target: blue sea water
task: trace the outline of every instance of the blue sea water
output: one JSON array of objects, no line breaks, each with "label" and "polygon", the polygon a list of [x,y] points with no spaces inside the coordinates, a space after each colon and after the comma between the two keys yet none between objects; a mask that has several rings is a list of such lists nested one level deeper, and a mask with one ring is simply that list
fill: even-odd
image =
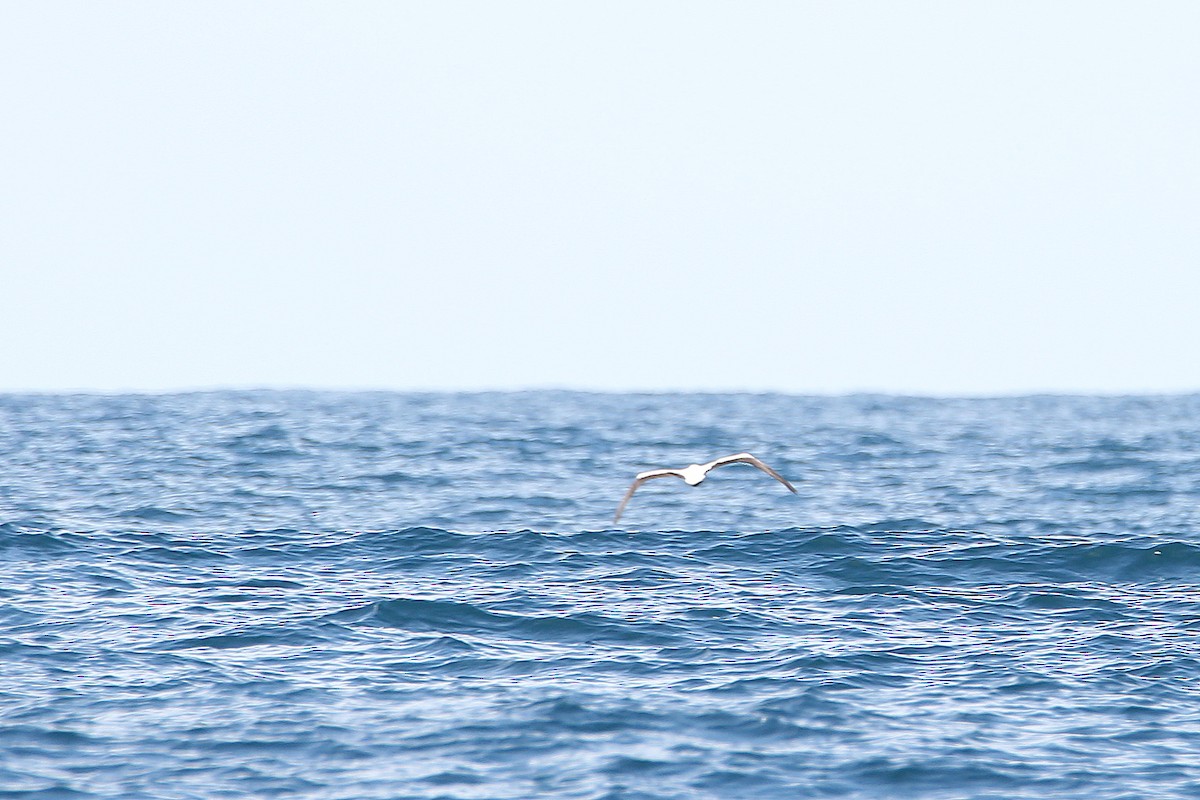
[{"label": "blue sea water", "polygon": [[[160,396],[0,395],[0,798],[959,798],[1200,797],[1200,397],[941,399],[759,395],[619,395],[555,392],[455,394],[223,392]],[[749,466],[726,467],[695,489],[670,479],[645,484],[615,528],[613,510],[635,473],[745,450],[755,453],[797,484],[797,496]]]}]

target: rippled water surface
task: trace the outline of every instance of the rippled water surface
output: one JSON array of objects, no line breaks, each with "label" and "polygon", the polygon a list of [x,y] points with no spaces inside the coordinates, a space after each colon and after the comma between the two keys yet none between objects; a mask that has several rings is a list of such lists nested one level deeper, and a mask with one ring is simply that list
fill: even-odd
[{"label": "rippled water surface", "polygon": [[[0,798],[397,798],[1198,797],[1200,784],[1200,397],[943,400],[878,397],[812,398],[765,395],[609,395],[554,393],[427,395],[245,392],[160,396],[0,396]],[[611,514],[635,472],[751,450],[796,483],[797,496],[748,466],[725,467],[696,489],[670,478],[645,484],[616,528]]]}]

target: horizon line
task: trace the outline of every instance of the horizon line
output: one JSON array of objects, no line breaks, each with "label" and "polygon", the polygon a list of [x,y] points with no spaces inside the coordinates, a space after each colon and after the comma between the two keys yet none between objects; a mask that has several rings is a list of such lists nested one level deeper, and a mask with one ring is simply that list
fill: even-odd
[{"label": "horizon line", "polygon": [[555,385],[539,385],[496,387],[422,387],[342,386],[286,384],[268,385],[243,384],[239,385],[201,385],[161,388],[107,388],[85,387],[57,388],[0,388],[0,396],[163,396],[197,394],[244,393],[411,394],[415,395],[530,394],[659,395],[771,395],[801,397],[853,397],[872,396],[929,399],[1010,399],[1040,397],[1182,397],[1200,394],[1200,387],[1188,389],[1059,389],[1047,388],[985,391],[945,391],[872,388],[837,389],[809,389],[693,387],[686,388],[598,387]]}]

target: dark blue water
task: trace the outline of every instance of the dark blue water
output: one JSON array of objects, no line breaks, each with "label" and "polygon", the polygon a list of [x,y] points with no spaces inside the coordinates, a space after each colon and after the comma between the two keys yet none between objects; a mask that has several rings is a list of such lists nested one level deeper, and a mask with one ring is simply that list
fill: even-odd
[{"label": "dark blue water", "polygon": [[[1200,797],[1200,397],[964,399],[539,393],[429,395],[251,392],[146,397],[0,396],[0,798],[403,798]],[[798,496],[748,466],[724,468],[695,490],[673,479],[646,483],[615,530],[611,514],[634,473],[745,450],[757,454],[797,484]]]}]

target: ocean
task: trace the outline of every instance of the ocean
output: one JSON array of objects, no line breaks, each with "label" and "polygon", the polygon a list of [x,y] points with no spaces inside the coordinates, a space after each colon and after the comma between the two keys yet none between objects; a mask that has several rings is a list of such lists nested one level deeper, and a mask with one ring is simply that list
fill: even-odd
[{"label": "ocean", "polygon": [[[882,396],[809,397],[765,394],[616,394],[557,392],[427,394],[245,391],[147,395],[0,395],[0,798],[388,798],[1139,798],[1200,797],[1200,396],[937,399]],[[696,489],[670,478],[641,486],[616,527],[611,517],[634,474],[749,450],[796,484],[797,495],[748,465],[723,467]]]}]

